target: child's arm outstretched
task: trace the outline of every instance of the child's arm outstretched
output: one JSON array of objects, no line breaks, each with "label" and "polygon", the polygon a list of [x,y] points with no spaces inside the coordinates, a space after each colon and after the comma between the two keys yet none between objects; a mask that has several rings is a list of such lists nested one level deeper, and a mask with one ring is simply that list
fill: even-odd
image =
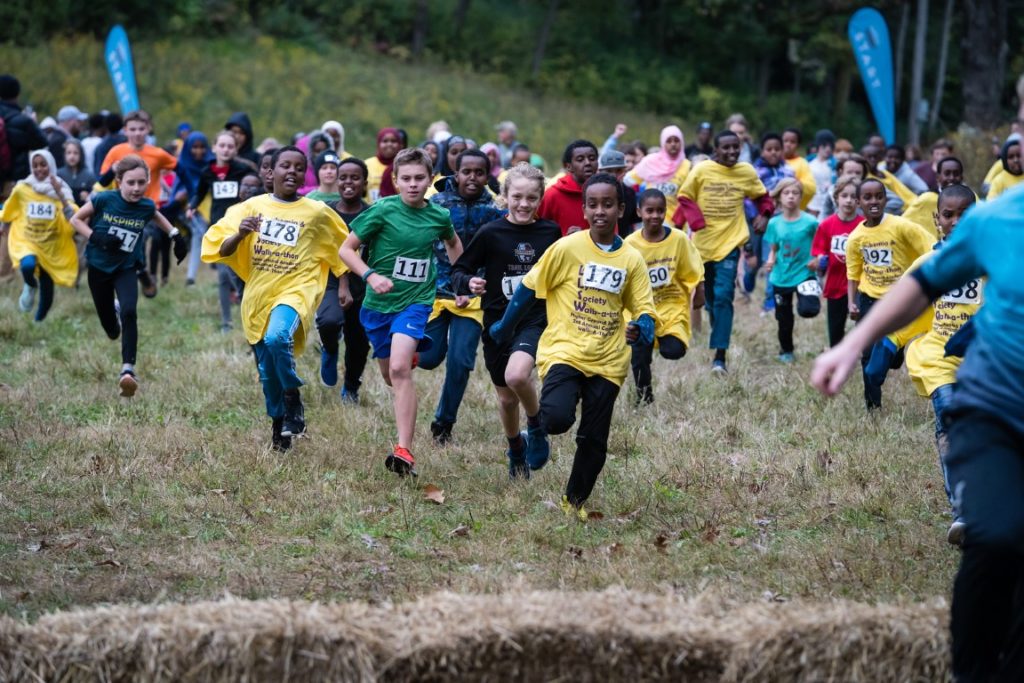
[{"label": "child's arm outstretched", "polygon": [[237,233],[225,239],[221,244],[219,250],[220,257],[226,257],[230,256],[236,252],[242,241],[250,235],[258,231],[261,220],[261,215],[255,216],[246,216],[240,220]]},{"label": "child's arm outstretched", "polygon": [[121,247],[122,240],[116,236],[110,233],[100,233],[93,231],[89,223],[95,212],[91,201],[82,206],[71,218],[70,221],[76,232],[84,237],[97,248],[102,249],[116,249]]},{"label": "child's arm outstretched", "polygon": [[391,291],[394,285],[391,279],[378,273],[364,262],[358,252],[363,243],[354,232],[350,232],[343,243],[339,250],[339,256],[352,273],[358,276],[377,294],[385,294]]}]

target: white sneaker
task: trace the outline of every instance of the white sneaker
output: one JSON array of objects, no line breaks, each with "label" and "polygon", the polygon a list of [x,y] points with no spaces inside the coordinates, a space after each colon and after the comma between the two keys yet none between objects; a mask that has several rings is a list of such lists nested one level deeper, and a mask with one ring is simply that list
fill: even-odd
[{"label": "white sneaker", "polygon": [[31,311],[34,307],[37,288],[25,284],[21,295],[18,301],[19,310],[26,313]]},{"label": "white sneaker", "polygon": [[947,532],[947,542],[952,545],[958,546],[962,546],[964,539],[966,528],[966,526],[964,522],[957,520],[952,523]]}]

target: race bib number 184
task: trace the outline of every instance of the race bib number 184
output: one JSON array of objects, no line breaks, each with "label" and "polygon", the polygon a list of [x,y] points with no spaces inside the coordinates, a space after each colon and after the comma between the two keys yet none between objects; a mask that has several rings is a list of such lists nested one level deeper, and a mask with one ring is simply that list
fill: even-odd
[{"label": "race bib number 184", "polygon": [[29,202],[27,208],[27,215],[28,219],[45,220],[54,220],[56,213],[56,208],[54,204],[49,202]]},{"label": "race bib number 184", "polygon": [[297,242],[301,226],[298,222],[264,217],[260,226],[260,240],[282,245],[294,247]]},{"label": "race bib number 184", "polygon": [[615,294],[620,293],[625,283],[626,275],[626,269],[590,262],[584,265],[582,271],[581,288],[600,290]]}]

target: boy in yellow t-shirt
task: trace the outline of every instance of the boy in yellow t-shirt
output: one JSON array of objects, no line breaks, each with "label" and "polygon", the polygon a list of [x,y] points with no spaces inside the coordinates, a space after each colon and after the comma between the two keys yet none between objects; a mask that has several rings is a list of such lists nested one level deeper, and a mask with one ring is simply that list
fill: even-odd
[{"label": "boy in yellow t-shirt", "polygon": [[[859,320],[866,316],[872,306],[907,270],[916,259],[931,250],[936,238],[923,228],[905,219],[885,214],[886,189],[881,180],[870,176],[858,186],[858,200],[865,219],[850,235],[847,241],[846,254],[848,285],[848,303],[851,320]],[[869,409],[881,407],[881,387],[873,382],[865,371],[864,376],[864,392],[866,404]],[[871,353],[869,348],[862,356],[862,367],[866,368]]]},{"label": "boy in yellow t-shirt", "polygon": [[[666,197],[659,189],[648,189],[641,193],[638,204],[643,228],[626,237],[625,243],[640,252],[646,263],[657,313],[655,336],[660,356],[670,360],[677,360],[685,355],[691,337],[690,324],[691,298],[695,306],[703,305],[704,267],[699,254],[685,233],[665,225]],[[639,342],[633,346],[631,365],[637,393],[637,403],[653,403],[651,368],[654,344]]]},{"label": "boy in yellow t-shirt", "polygon": [[[913,203],[903,212],[902,217],[913,222],[930,231],[935,229],[935,221],[934,217],[937,211],[938,192],[927,191],[917,196]],[[947,187],[963,183],[963,164],[957,157],[947,156],[937,162],[935,170],[936,181],[940,192]]]},{"label": "boy in yellow t-shirt", "polygon": [[676,226],[688,225],[694,233],[693,242],[704,262],[706,307],[711,317],[710,347],[716,351],[711,371],[720,374],[726,373],[726,354],[731,337],[736,276],[740,248],[748,241],[749,235],[744,208],[744,198],[755,200],[756,212],[751,224],[756,233],[763,233],[769,217],[774,213],[774,206],[755,170],[748,162],[738,162],[741,143],[736,133],[726,130],[715,135],[715,157],[713,161],[697,164],[686,178],[680,191],[678,208],[673,217]]},{"label": "boy in yellow t-shirt", "polygon": [[802,141],[802,135],[798,128],[786,128],[782,134],[783,154],[785,162],[794,172],[795,177],[800,181],[803,192],[799,208],[804,211],[817,192],[817,185],[809,163],[806,158],[801,155],[799,148]]},{"label": "boy in yellow t-shirt", "polygon": [[256,355],[268,413],[273,423],[273,447],[278,450],[290,449],[292,439],[305,431],[304,411],[299,390],[303,383],[296,373],[295,358],[303,350],[308,330],[313,329],[313,317],[323,295],[329,271],[339,277],[347,271],[337,252],[348,233],[347,225],[329,206],[296,194],[304,179],[307,161],[305,154],[295,146],[286,146],[275,151],[271,164],[274,182],[274,193],[257,196],[231,207],[222,219],[208,230],[202,242],[202,261],[210,263],[225,263],[246,283],[241,312],[244,332]]},{"label": "boy in yellow t-shirt", "polygon": [[[606,459],[608,435],[615,401],[630,366],[629,346],[638,342],[653,343],[656,316],[647,267],[641,255],[616,236],[617,222],[625,210],[621,186],[611,174],[596,173],[583,186],[584,217],[590,229],[576,232],[555,242],[529,272],[515,292],[502,319],[491,326],[488,334],[498,344],[506,343],[537,297],[545,299],[548,323],[539,343],[536,361],[543,383],[540,401],[541,421],[547,434],[565,434],[576,421],[576,404],[582,400],[573,466],[561,504],[564,511],[584,522],[588,516],[583,504],[590,495]],[[623,309],[631,310],[634,320],[626,324]]]},{"label": "boy in yellow t-shirt", "polygon": [[993,200],[1007,190],[1024,180],[1024,171],[1022,167],[1021,142],[1019,138],[1009,139],[1003,146],[1000,156],[1001,171],[996,174],[992,181],[987,194],[987,200]]}]

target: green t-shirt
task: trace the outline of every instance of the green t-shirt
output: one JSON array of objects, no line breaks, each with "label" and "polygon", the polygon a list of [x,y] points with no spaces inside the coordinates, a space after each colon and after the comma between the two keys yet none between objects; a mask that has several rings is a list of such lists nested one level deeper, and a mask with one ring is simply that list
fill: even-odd
[{"label": "green t-shirt", "polygon": [[764,240],[767,244],[777,245],[776,254],[776,262],[770,275],[771,285],[782,287],[795,287],[813,276],[813,271],[808,269],[807,265],[811,258],[811,247],[818,223],[814,217],[806,213],[801,213],[800,217],[793,221],[788,221],[780,214],[770,219]]},{"label": "green t-shirt", "polygon": [[153,218],[157,208],[151,199],[144,197],[136,202],[127,202],[117,190],[98,193],[92,201],[94,213],[91,223],[92,230],[99,233],[111,233],[121,239],[121,246],[111,249],[100,249],[89,243],[86,249],[86,256],[89,266],[107,273],[112,273],[135,268],[137,263],[143,263],[143,229]]},{"label": "green t-shirt", "polygon": [[399,312],[414,304],[432,305],[435,297],[436,266],[434,260],[433,245],[436,240],[451,240],[455,234],[448,210],[430,202],[424,208],[416,209],[407,206],[398,195],[379,199],[357,217],[349,228],[367,247],[367,264],[378,273],[391,279],[395,287],[387,294],[378,294],[368,287],[363,306],[381,313]]},{"label": "green t-shirt", "polygon": [[340,193],[335,192],[335,193],[322,192],[318,190],[314,190],[305,195],[308,198],[332,205],[341,199]]}]

